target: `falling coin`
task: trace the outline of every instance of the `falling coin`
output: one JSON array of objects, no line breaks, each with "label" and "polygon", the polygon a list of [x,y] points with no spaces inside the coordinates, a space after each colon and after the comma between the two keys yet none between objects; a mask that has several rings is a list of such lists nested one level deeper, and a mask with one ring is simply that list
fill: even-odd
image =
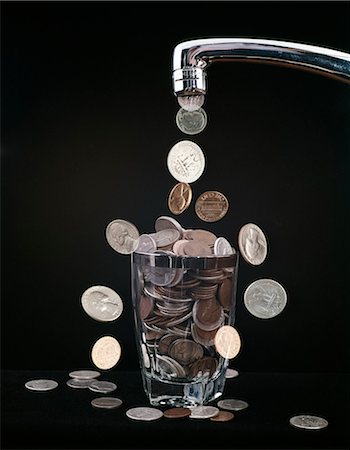
[{"label": "falling coin", "polygon": [[210,420],[216,422],[226,422],[231,420],[234,418],[234,414],[228,411],[220,411],[217,415],[211,418]]},{"label": "falling coin", "polygon": [[119,295],[111,288],[104,286],[92,286],[84,292],[81,298],[81,303],[84,310],[90,317],[98,321],[105,322],[113,321],[119,318],[123,310],[123,303]]},{"label": "falling coin", "polygon": [[199,196],[195,204],[195,211],[198,217],[202,220],[206,222],[215,222],[221,220],[225,216],[227,212],[229,207],[229,203],[226,197],[222,193],[215,191],[207,191]]},{"label": "falling coin", "polygon": [[117,389],[117,385],[116,384],[112,382],[102,381],[92,381],[88,387],[91,391],[99,393],[108,393],[112,392]]},{"label": "falling coin", "polygon": [[187,111],[183,108],[180,108],[176,115],[176,123],[179,129],[184,133],[189,135],[193,135],[198,134],[204,130],[207,124],[207,115],[204,109],[200,108],[194,111]]},{"label": "falling coin", "polygon": [[187,417],[191,415],[191,410],[188,408],[176,407],[178,408],[171,408],[164,411],[164,417],[171,419],[178,419]]},{"label": "falling coin", "polygon": [[189,206],[191,202],[192,198],[192,191],[191,186],[187,183],[182,182],[175,185],[172,189],[169,195],[168,200],[168,205],[169,209],[173,214],[177,215],[183,213]]},{"label": "falling coin", "polygon": [[289,421],[289,423],[295,427],[304,429],[309,430],[319,430],[328,426],[328,421],[324,418],[312,415],[300,415],[292,417]]},{"label": "falling coin", "polygon": [[287,293],[281,284],[271,279],[259,279],[250,284],[244,293],[244,304],[249,312],[256,317],[263,319],[273,318],[282,312],[286,305],[287,299]]},{"label": "falling coin", "polygon": [[100,376],[100,372],[92,370],[76,370],[78,371],[73,371],[69,373],[70,378],[87,379],[91,379],[96,378]]},{"label": "falling coin", "polygon": [[65,383],[70,387],[76,389],[87,389],[89,386],[94,380],[95,379],[87,379],[71,378]]},{"label": "falling coin", "polygon": [[242,400],[232,399],[224,399],[219,401],[218,400],[217,406],[220,408],[227,410],[237,411],[242,410],[248,407],[248,403]]},{"label": "falling coin", "polygon": [[116,219],[108,224],[106,228],[106,237],[107,241],[112,248],[119,253],[124,254],[129,254],[133,253],[136,249],[138,245],[139,233],[136,227],[131,223],[127,221],[120,219]]},{"label": "falling coin", "polygon": [[214,254],[217,256],[228,256],[233,254],[234,252],[228,240],[222,237],[218,237],[214,244]]},{"label": "falling coin", "polygon": [[245,260],[249,263],[253,265],[259,265],[263,263],[266,258],[267,254],[267,241],[265,236],[263,232],[257,225],[252,223],[248,223],[241,228],[238,237],[238,242],[241,254]]},{"label": "falling coin", "polygon": [[91,401],[92,406],[97,407],[95,408],[111,409],[116,408],[122,405],[123,401],[118,398],[110,397],[99,397],[101,398],[96,398]]},{"label": "falling coin", "polygon": [[206,419],[214,417],[219,413],[219,409],[217,407],[209,406],[198,406],[191,409],[191,415],[188,417],[195,419]]},{"label": "falling coin", "polygon": [[194,111],[200,109],[201,107],[204,103],[205,99],[205,95],[203,94],[199,94],[195,95],[191,95],[179,96],[177,98],[179,106],[186,110],[187,111]]},{"label": "falling coin", "polygon": [[160,419],[163,415],[163,412],[160,410],[155,408],[145,407],[135,407],[137,408],[132,408],[126,411],[126,415],[131,419],[139,421],[152,421]]},{"label": "falling coin", "polygon": [[199,146],[193,142],[188,140],[183,140],[174,145],[168,153],[167,162],[168,170],[173,177],[180,182],[184,182],[191,183],[197,180],[203,173],[205,166],[205,157],[203,152]]},{"label": "falling coin", "polygon": [[228,379],[234,378],[238,376],[239,374],[239,372],[237,370],[229,368],[227,368],[226,371],[225,378]]},{"label": "falling coin", "polygon": [[217,351],[222,357],[226,358],[231,359],[238,355],[241,347],[241,340],[239,335],[236,329],[228,325],[224,325],[218,330],[215,336],[215,346]]},{"label": "falling coin", "polygon": [[157,248],[157,244],[151,236],[147,234],[143,234],[139,236],[138,245],[135,251],[137,252],[144,253],[151,253],[155,252]]},{"label": "falling coin", "polygon": [[121,354],[121,348],[119,343],[114,337],[110,336],[104,336],[96,341],[92,348],[91,353],[91,359],[95,366],[101,369],[106,370],[111,368],[115,366],[118,362],[120,358]]},{"label": "falling coin", "polygon": [[35,391],[41,392],[48,391],[55,389],[58,385],[56,381],[48,379],[38,379],[34,380],[31,380],[25,383],[25,387],[30,390]]}]

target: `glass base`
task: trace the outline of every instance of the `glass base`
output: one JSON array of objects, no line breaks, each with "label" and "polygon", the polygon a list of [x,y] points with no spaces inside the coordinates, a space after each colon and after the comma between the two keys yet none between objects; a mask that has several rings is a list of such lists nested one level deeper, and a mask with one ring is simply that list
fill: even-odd
[{"label": "glass base", "polygon": [[145,373],[143,377],[145,391],[148,397],[150,404],[154,406],[185,407],[193,407],[207,404],[220,397],[223,393],[225,382],[225,373],[219,374],[216,378],[212,379],[204,378],[200,381],[185,383],[187,382],[175,382],[158,378]]}]

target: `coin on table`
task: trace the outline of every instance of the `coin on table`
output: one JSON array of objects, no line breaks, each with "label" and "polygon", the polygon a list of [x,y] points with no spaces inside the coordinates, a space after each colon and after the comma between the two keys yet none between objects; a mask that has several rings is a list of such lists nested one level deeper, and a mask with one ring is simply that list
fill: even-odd
[{"label": "coin on table", "polygon": [[206,222],[215,222],[221,220],[225,216],[227,212],[229,207],[229,203],[225,195],[217,191],[206,191],[199,196],[195,204],[195,211],[198,217],[202,220]]},{"label": "coin on table", "polygon": [[81,298],[81,303],[84,310],[90,317],[98,321],[105,322],[114,321],[121,316],[123,309],[123,303],[119,295],[112,289],[108,287],[99,285],[97,286],[93,286],[87,289],[83,294]]},{"label": "coin on table", "polygon": [[241,340],[239,335],[237,331],[234,327],[228,325],[224,325],[218,330],[215,336],[215,346],[217,351],[222,357],[226,358],[231,359],[238,355],[241,347]]},{"label": "coin on table", "polygon": [[37,379],[33,380],[30,380],[25,383],[25,387],[30,390],[35,391],[41,392],[48,391],[55,389],[58,385],[59,384],[55,381],[50,379]]},{"label": "coin on table", "polygon": [[205,167],[205,157],[201,148],[193,142],[188,140],[184,140],[175,144],[168,153],[167,162],[168,169],[170,173],[177,181],[182,182],[191,183],[199,179],[203,172]]},{"label": "coin on table", "polygon": [[298,415],[293,417],[289,420],[290,424],[294,426],[295,427],[302,428],[308,430],[318,430],[324,428],[328,426],[328,421],[324,418],[312,415]]},{"label": "coin on table", "polygon": [[285,290],[281,284],[271,279],[258,279],[249,285],[244,294],[244,303],[249,312],[256,317],[263,319],[268,319],[276,316],[282,312],[286,305],[287,299],[287,295]]},{"label": "coin on table", "polygon": [[199,406],[191,408],[191,413],[190,418],[199,419],[206,419],[214,417],[219,413],[219,409],[217,407],[209,406]]},{"label": "coin on table", "polygon": [[187,417],[191,415],[191,410],[188,408],[178,407],[174,407],[176,408],[171,408],[164,411],[164,417],[171,419],[178,419]]},{"label": "coin on table", "polygon": [[218,237],[220,238],[217,238],[214,244],[214,254],[217,256],[229,256],[233,254],[234,252],[228,240],[223,237]]},{"label": "coin on table", "polygon": [[121,348],[119,343],[114,337],[110,336],[104,336],[97,340],[93,346],[91,352],[91,359],[95,366],[101,369],[106,370],[111,368],[115,366],[118,362],[120,358],[121,354]]},{"label": "coin on table", "polygon": [[210,420],[216,422],[226,422],[231,420],[234,418],[234,414],[228,411],[220,411],[217,416],[212,417]]},{"label": "coin on table", "polygon": [[99,397],[101,398],[96,398],[91,401],[92,406],[97,407],[95,408],[111,409],[116,408],[122,405],[122,400],[118,398],[112,397]]},{"label": "coin on table", "polygon": [[92,379],[96,378],[100,376],[100,372],[92,370],[76,370],[78,371],[73,371],[69,373],[70,378],[85,379]]},{"label": "coin on table", "polygon": [[177,215],[183,213],[189,206],[191,202],[192,198],[192,191],[191,186],[187,183],[182,182],[175,185],[170,192],[168,198],[168,205],[169,209],[173,214]]},{"label": "coin on table", "polygon": [[225,378],[228,379],[229,379],[237,377],[239,374],[239,372],[237,370],[229,368],[226,369]]},{"label": "coin on table", "polygon": [[138,245],[139,233],[136,227],[131,223],[127,221],[120,219],[116,219],[108,224],[106,228],[106,238],[108,242],[113,249],[119,253],[124,254],[129,254],[133,253],[136,249]]},{"label": "coin on table", "polygon": [[207,124],[207,115],[204,109],[200,108],[194,111],[187,111],[183,108],[180,108],[176,115],[176,123],[179,129],[184,133],[190,135],[194,135],[199,133],[204,130]]},{"label": "coin on table", "polygon": [[87,379],[71,378],[65,383],[70,387],[76,389],[87,389],[89,386],[94,380],[95,379]]},{"label": "coin on table", "polygon": [[131,419],[139,421],[151,421],[160,419],[163,415],[162,411],[158,409],[149,407],[135,407],[137,408],[132,408],[126,411],[126,415]]},{"label": "coin on table", "polygon": [[115,383],[106,381],[99,381],[95,380],[97,381],[92,381],[88,387],[90,391],[101,393],[108,393],[112,392],[116,390],[117,386]]},{"label": "coin on table", "polygon": [[135,251],[137,252],[146,253],[153,253],[157,248],[156,242],[154,240],[149,234],[143,234],[139,236],[138,245]]},{"label": "coin on table", "polygon": [[217,406],[220,408],[227,410],[237,411],[242,410],[248,407],[248,403],[242,400],[232,399],[224,399],[219,401],[218,400]]},{"label": "coin on table", "polygon": [[239,232],[238,238],[238,242],[241,254],[245,260],[249,263],[253,265],[259,265],[263,263],[266,258],[267,254],[267,240],[262,230],[257,225],[252,223],[248,223],[241,228]]}]

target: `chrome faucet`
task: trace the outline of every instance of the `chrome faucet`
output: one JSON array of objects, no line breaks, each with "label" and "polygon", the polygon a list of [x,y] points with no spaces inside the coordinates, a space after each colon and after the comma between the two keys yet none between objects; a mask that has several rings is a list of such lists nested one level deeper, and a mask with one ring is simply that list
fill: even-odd
[{"label": "chrome faucet", "polygon": [[265,39],[245,38],[206,38],[186,41],[178,44],[174,49],[173,58],[173,89],[176,96],[190,96],[207,94],[207,78],[206,69],[212,63],[218,61],[241,61],[265,63],[271,63],[277,65],[283,65],[316,72],[350,83],[350,54],[329,48],[292,42]]}]

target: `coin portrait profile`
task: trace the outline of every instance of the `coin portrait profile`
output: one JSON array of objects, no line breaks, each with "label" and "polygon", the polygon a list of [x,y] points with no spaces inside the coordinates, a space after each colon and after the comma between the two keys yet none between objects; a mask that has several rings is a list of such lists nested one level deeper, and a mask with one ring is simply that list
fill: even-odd
[{"label": "coin portrait profile", "polygon": [[248,234],[246,238],[245,245],[245,250],[250,259],[255,259],[259,253],[263,252],[265,249],[265,242],[263,239],[259,239],[260,236],[258,231],[254,228],[249,228]]},{"label": "coin portrait profile", "polygon": [[115,223],[111,225],[111,234],[112,238],[116,241],[116,243],[126,248],[128,252],[129,251],[133,251],[132,250],[134,243],[134,239],[131,238],[126,227],[119,223]]}]

